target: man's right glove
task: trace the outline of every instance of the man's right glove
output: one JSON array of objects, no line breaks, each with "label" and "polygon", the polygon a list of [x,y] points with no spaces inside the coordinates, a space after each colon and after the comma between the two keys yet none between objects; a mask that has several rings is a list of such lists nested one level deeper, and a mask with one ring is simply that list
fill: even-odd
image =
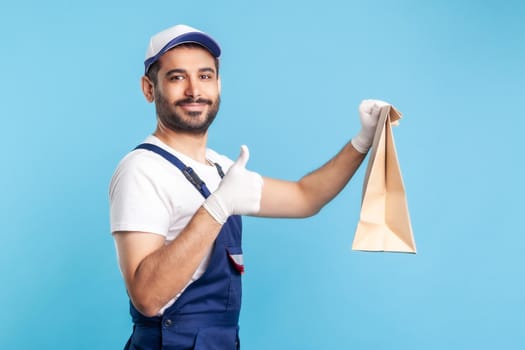
[{"label": "man's right glove", "polygon": [[241,148],[240,156],[230,168],[215,191],[205,201],[203,206],[214,219],[221,224],[225,223],[230,215],[251,215],[259,213],[262,194],[263,180],[259,174],[246,169],[246,164],[249,158],[249,150],[244,144]]},{"label": "man's right glove", "polygon": [[383,107],[389,105],[389,103],[379,100],[368,99],[362,101],[359,107],[359,113],[362,127],[360,131],[351,141],[352,144],[357,151],[364,154],[367,153],[372,144],[381,109]]}]

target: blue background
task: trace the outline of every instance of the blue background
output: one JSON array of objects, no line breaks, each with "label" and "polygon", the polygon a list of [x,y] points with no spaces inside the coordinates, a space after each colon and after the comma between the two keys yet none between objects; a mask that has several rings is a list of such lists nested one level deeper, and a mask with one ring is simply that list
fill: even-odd
[{"label": "blue background", "polygon": [[155,129],[154,107],[146,103],[139,88],[144,51],[151,34],[177,23],[185,23],[211,33],[222,45],[223,106],[210,134],[210,146],[235,159],[240,144],[247,143],[251,151],[250,168],[268,176],[294,180],[321,165],[340,149],[359,129],[358,104],[362,98],[379,98],[392,102],[405,116],[394,130],[418,251],[417,255],[352,252],[350,247],[358,220],[364,165],[344,191],[315,217],[301,220],[246,218],[244,245],[247,266],[241,327],[243,349],[525,349],[525,310],[523,197],[524,189],[523,147],[525,87],[525,6],[520,1],[281,1],[104,1],[74,2],[54,0],[42,2],[24,0],[0,4],[1,82],[0,86],[1,148],[0,349],[121,349],[131,329],[125,290],[117,265],[108,216],[108,184],[114,168],[122,156]]}]

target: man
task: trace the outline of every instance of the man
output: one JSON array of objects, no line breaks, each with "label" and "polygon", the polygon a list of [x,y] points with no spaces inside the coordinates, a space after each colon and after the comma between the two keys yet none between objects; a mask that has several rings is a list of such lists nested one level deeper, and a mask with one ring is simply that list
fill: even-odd
[{"label": "man", "polygon": [[155,102],[158,123],[154,134],[147,137],[145,142],[121,161],[112,179],[110,189],[111,228],[116,244],[120,268],[128,291],[134,330],[125,349],[239,349],[238,322],[241,300],[242,249],[241,244],[241,215],[268,217],[307,217],[316,213],[345,186],[361,163],[371,144],[380,109],[385,103],[367,99],[360,105],[361,131],[335,156],[323,166],[295,182],[267,178],[246,169],[249,154],[247,146],[242,146],[240,156],[235,162],[207,148],[208,129],[219,109],[221,87],[218,62],[220,47],[208,34],[184,25],[176,25],[153,36],[147,49],[142,89],[148,102]]}]

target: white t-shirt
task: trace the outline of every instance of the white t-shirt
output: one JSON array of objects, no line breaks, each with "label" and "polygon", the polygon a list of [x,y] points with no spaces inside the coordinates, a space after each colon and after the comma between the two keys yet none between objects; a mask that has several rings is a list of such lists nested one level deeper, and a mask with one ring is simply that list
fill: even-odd
[{"label": "white t-shirt", "polygon": [[[158,154],[148,150],[139,149],[129,153],[120,162],[111,180],[109,196],[110,200],[110,218],[111,232],[122,231],[137,231],[158,234],[165,237],[165,244],[169,243],[175,239],[186,226],[198,208],[202,205],[204,198],[198,190],[188,181],[179,169]],[[215,166],[200,163],[174,150],[152,135],[143,142],[154,144],[173,154],[187,166],[191,167],[206,184],[211,193],[215,191],[221,179]],[[213,163],[218,163],[225,173],[234,162],[228,158],[218,154],[210,149],[206,149],[206,158]],[[205,271],[209,258],[209,253],[203,260],[193,275],[188,285],[200,277]],[[162,309],[160,314],[175,301],[180,294]]]}]

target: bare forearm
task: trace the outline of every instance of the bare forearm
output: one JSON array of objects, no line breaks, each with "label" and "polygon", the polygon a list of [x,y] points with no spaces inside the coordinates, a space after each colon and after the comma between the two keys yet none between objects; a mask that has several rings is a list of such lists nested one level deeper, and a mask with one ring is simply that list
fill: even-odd
[{"label": "bare forearm", "polygon": [[268,178],[264,178],[263,194],[261,204],[261,209],[258,215],[268,217],[307,217],[315,214],[327,203],[338,194],[351,178],[362,162],[365,155],[358,152],[349,142],[341,151],[323,166],[305,176],[296,182],[279,180]]},{"label": "bare forearm", "polygon": [[128,284],[128,291],[135,306],[143,313],[150,316],[155,315],[165,304],[179,293],[187,284],[212,245],[221,227],[202,207],[196,213],[186,227],[174,241],[156,250],[141,261]]},{"label": "bare forearm", "polygon": [[310,203],[310,215],[317,213],[320,209],[336,196],[345,186],[356,172],[366,155],[358,152],[350,143],[347,143],[340,152],[320,168],[308,174],[297,182],[305,196],[305,202]]}]

